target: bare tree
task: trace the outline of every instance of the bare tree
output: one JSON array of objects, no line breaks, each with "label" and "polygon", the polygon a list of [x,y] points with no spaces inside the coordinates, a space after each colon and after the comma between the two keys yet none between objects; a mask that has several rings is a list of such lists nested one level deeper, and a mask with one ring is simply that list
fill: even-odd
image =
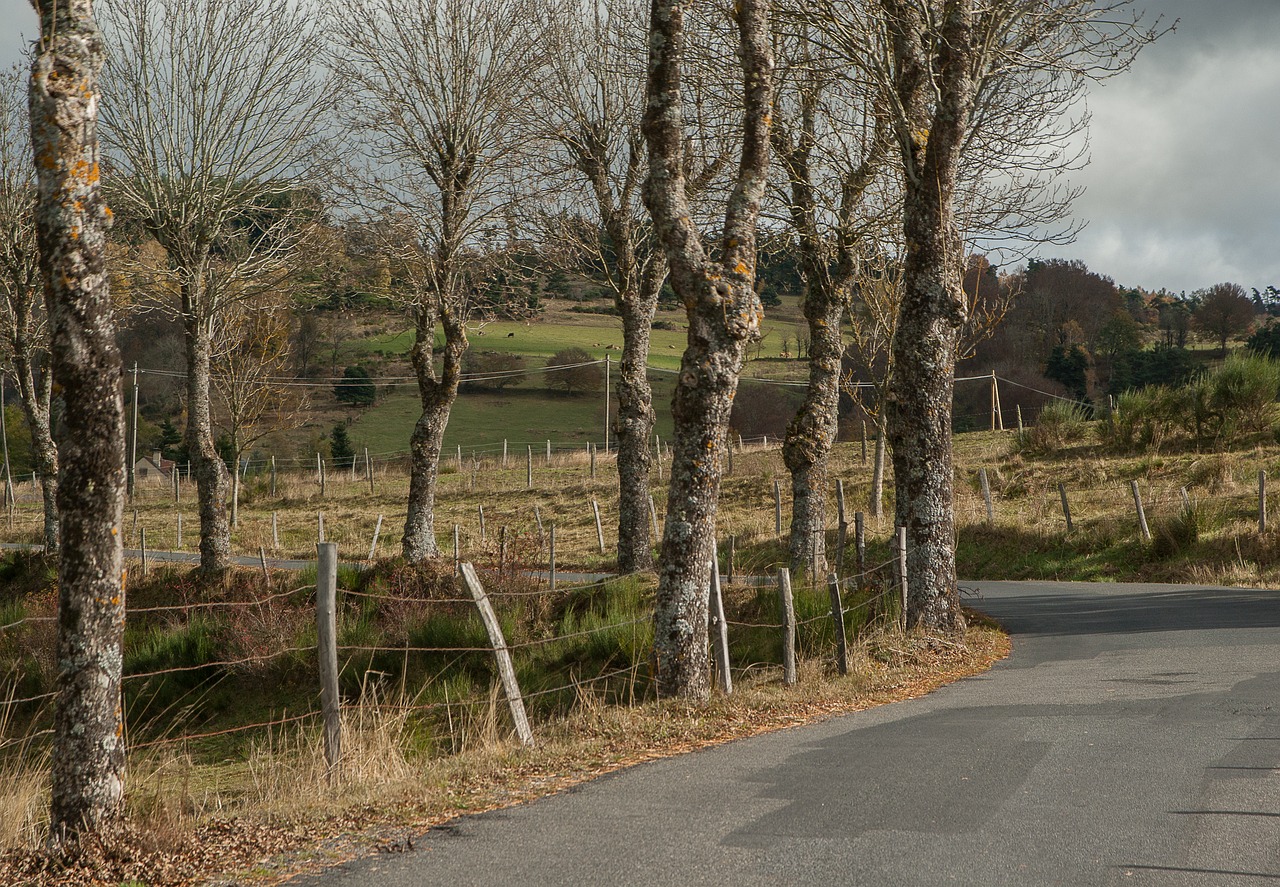
[{"label": "bare tree", "polygon": [[593,16],[574,0],[554,9],[549,70],[541,85],[541,102],[533,108],[540,127],[560,150],[553,158],[553,172],[569,169],[565,191],[581,199],[573,201],[577,208],[589,207],[588,224],[556,226],[555,242],[571,246],[574,255],[584,257],[608,280],[623,327],[623,344],[617,389],[617,419],[613,426],[618,449],[619,494],[618,569],[627,573],[653,567],[649,514],[650,441],[655,420],[647,369],[651,328],[661,288],[666,278],[666,259],[653,237],[640,197],[647,161],[640,126],[644,89],[642,27],[642,4],[636,0],[607,0],[593,6]]},{"label": "bare tree", "polygon": [[741,153],[727,205],[718,253],[714,258],[705,246],[686,193],[685,151],[686,137],[683,81],[689,0],[653,0],[650,24],[650,50],[643,131],[649,148],[649,172],[643,195],[669,263],[671,285],[688,310],[689,330],[673,401],[675,432],[655,620],[655,666],[660,694],[705,699],[710,691],[707,645],[708,586],[719,492],[720,464],[731,407],[748,344],[758,335],[763,312],[755,287],[757,224],[768,175],[770,110],[773,96],[773,61],[767,0],[739,0],[731,12],[737,28],[742,79]]},{"label": "bare tree", "polygon": [[55,554],[58,548],[57,453],[51,430],[52,375],[49,364],[48,333],[38,254],[35,218],[36,194],[35,171],[31,163],[30,132],[22,73],[16,66],[0,74],[0,300],[0,332],[7,347],[8,362],[16,380],[23,413],[31,434],[35,470],[42,487],[44,511],[44,541],[46,553]]},{"label": "bare tree", "polygon": [[183,322],[187,364],[187,446],[199,499],[201,572],[218,575],[230,566],[229,474],[215,447],[210,379],[213,349],[227,305],[254,292],[245,282],[278,279],[288,271],[288,259],[315,209],[298,183],[308,165],[332,95],[316,72],[321,44],[309,10],[288,0],[138,0],[104,7],[103,26],[113,50],[105,73],[104,138],[110,163],[109,185],[116,208],[158,242],[166,256],[153,297],[166,298]]},{"label": "bare tree", "polygon": [[[806,288],[801,306],[807,323],[809,376],[804,402],[786,430],[782,458],[792,476],[793,504],[789,555],[794,569],[808,570],[813,563],[821,573],[824,564],[828,460],[837,434],[840,373],[845,349],[841,319],[852,310],[864,282],[872,289],[879,283],[872,269],[872,259],[883,255],[885,233],[897,215],[896,188],[877,195],[873,190],[895,168],[889,163],[886,115],[875,112],[874,97],[820,41],[811,40],[804,22],[796,22],[794,33],[779,34],[780,60],[772,139],[778,167],[785,176],[781,200]],[[859,319],[879,317],[873,300],[864,300],[870,311],[858,312]],[[869,327],[862,323],[854,328],[865,332]]]},{"label": "bare tree", "polygon": [[233,467],[231,505],[231,525],[237,526],[241,471],[238,465],[244,453],[270,431],[297,426],[296,418],[307,406],[306,388],[285,381],[293,361],[291,312],[283,293],[273,289],[251,300],[237,300],[226,309],[214,347],[211,378],[218,422],[229,438]]},{"label": "bare tree", "polygon": [[120,383],[121,369],[105,259],[110,213],[101,195],[96,118],[103,47],[90,0],[38,0],[42,36],[31,70],[29,105],[33,154],[38,182],[36,224],[42,279],[50,322],[53,371],[61,387],[66,420],[58,442],[62,458],[58,502],[61,521],[59,594],[57,702],[52,760],[51,843],[64,847],[105,829],[122,809],[125,759],[121,699],[122,643],[125,587],[120,533],[124,496],[124,414]]},{"label": "bare tree", "polygon": [[[478,282],[498,234],[503,234],[520,139],[519,100],[536,62],[537,41],[528,33],[534,18],[527,0],[446,0],[425,4],[406,4],[391,0],[353,0],[330,13],[337,45],[334,71],[349,86],[348,113],[353,154],[364,156],[363,169],[354,171],[365,185],[356,198],[384,216],[387,248],[393,251],[413,315],[415,338],[410,357],[417,379],[422,411],[411,437],[411,480],[402,551],[414,563],[439,554],[434,531],[434,504],[441,444],[458,386],[470,315],[480,308]],[[438,326],[445,341],[438,358],[433,349]]]},{"label": "bare tree", "polygon": [[[1046,171],[1061,163],[1065,135],[1084,125],[1069,115],[1088,79],[1108,76],[1127,67],[1136,52],[1156,35],[1127,13],[1129,0],[1099,3],[1089,0],[999,0],[982,3],[970,0],[878,0],[869,32],[875,49],[865,55],[866,70],[879,81],[892,121],[903,177],[903,292],[893,342],[888,415],[895,473],[897,522],[908,529],[909,616],[911,624],[956,631],[963,629],[955,573],[951,417],[955,359],[970,309],[962,288],[965,254],[959,208],[965,181],[984,187],[986,170],[1008,169],[1007,158],[1022,154],[1025,165],[1040,161]],[[1036,197],[1014,196],[1014,205],[1002,206],[989,195],[969,203],[994,209],[995,216],[1034,218],[1040,210],[1053,215],[1055,199],[1071,199],[1048,186]],[[977,170],[965,179],[966,162]]]}]

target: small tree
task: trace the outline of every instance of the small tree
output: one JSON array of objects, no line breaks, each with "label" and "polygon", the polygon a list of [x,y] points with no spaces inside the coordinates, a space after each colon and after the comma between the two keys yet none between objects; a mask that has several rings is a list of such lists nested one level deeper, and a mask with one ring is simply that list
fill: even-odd
[{"label": "small tree", "polygon": [[351,468],[355,457],[355,452],[351,444],[346,424],[340,421],[333,428],[330,434],[330,451],[333,462],[335,468]]},{"label": "small tree", "polygon": [[549,371],[547,375],[547,388],[562,388],[572,395],[600,391],[603,387],[604,373],[598,361],[582,348],[572,347],[558,352],[548,359],[546,366]]},{"label": "small tree", "polygon": [[464,355],[463,365],[462,385],[468,388],[498,390],[520,383],[523,379],[526,362],[522,356],[510,353],[487,351],[483,352],[469,351]]},{"label": "small tree", "polygon": [[343,380],[334,386],[334,395],[339,402],[352,406],[372,406],[376,401],[376,387],[369,373],[364,367],[356,365],[346,367],[343,374]]},{"label": "small tree", "polygon": [[1255,307],[1242,286],[1228,282],[1217,284],[1196,294],[1201,302],[1194,314],[1195,325],[1205,337],[1217,341],[1221,355],[1226,356],[1228,339],[1247,333],[1254,321]]}]

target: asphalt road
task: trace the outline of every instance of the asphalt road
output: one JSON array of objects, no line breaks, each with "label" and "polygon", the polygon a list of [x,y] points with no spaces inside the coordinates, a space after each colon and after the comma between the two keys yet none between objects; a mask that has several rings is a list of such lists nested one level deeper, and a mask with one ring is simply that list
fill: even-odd
[{"label": "asphalt road", "polygon": [[369,857],[293,883],[310,887],[545,884],[600,885],[977,885],[1264,885],[1280,880],[1280,592],[1159,586],[981,582],[978,606],[1001,620],[1014,636],[1014,654],[991,671],[914,700],[626,770],[526,806],[460,819],[419,839],[413,852]]}]

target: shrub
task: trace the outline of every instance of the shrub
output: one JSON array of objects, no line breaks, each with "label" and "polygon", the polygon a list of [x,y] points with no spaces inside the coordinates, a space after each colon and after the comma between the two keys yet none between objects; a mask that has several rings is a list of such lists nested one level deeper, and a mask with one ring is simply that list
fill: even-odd
[{"label": "shrub", "polygon": [[479,352],[467,351],[463,358],[463,373],[470,378],[466,378],[463,384],[469,389],[479,389],[500,390],[506,387],[520,383],[524,377],[522,373],[526,366],[525,358],[515,354],[486,351]]},{"label": "shrub", "polygon": [[563,387],[568,393],[573,394],[601,390],[604,382],[604,371],[588,352],[581,348],[571,347],[558,352],[548,359],[546,367],[557,371],[547,374],[547,387]]},{"label": "shrub", "polygon": [[1262,432],[1272,427],[1280,416],[1276,399],[1280,389],[1280,365],[1265,357],[1237,354],[1228,358],[1223,365],[1209,376],[1209,408],[1220,420],[1218,436],[1229,441],[1244,435]]},{"label": "shrub", "polygon": [[360,366],[347,366],[343,374],[343,380],[334,386],[334,395],[339,402],[355,406],[372,406],[376,400],[376,388],[367,370]]},{"label": "shrub", "polygon": [[1189,393],[1188,389],[1173,389],[1163,386],[1153,386],[1127,392],[1118,397],[1116,415],[1102,427],[1102,435],[1105,442],[1123,451],[1157,450],[1184,425]]},{"label": "shrub", "polygon": [[1019,439],[1020,446],[1029,452],[1051,453],[1080,442],[1085,438],[1088,426],[1088,415],[1083,407],[1069,401],[1055,400],[1044,407],[1033,426],[1024,431]]}]

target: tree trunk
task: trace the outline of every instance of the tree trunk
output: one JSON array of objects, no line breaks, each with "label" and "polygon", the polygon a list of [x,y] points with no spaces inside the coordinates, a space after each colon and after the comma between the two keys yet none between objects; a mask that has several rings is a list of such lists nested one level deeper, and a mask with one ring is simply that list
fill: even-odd
[{"label": "tree trunk", "polygon": [[39,0],[43,50],[33,61],[29,96],[34,158],[38,176],[37,231],[51,334],[51,364],[62,390],[66,420],[59,438],[62,460],[57,500],[61,518],[57,693],[52,760],[51,843],[62,847],[103,828],[121,812],[125,761],[121,704],[122,635],[125,615],[121,527],[125,482],[123,401],[120,388],[121,367],[106,267],[106,231],[111,217],[100,192],[96,118],[103,49],[89,0]]},{"label": "tree trunk", "polygon": [[877,518],[882,517],[884,488],[884,471],[886,463],[886,421],[883,412],[876,418],[873,464],[869,506],[871,516]]},{"label": "tree trunk", "polygon": [[708,634],[709,574],[719,490],[720,462],[730,411],[747,346],[758,334],[763,311],[755,289],[756,227],[769,164],[769,112],[772,102],[773,61],[767,0],[742,0],[734,5],[743,74],[743,126],[741,155],[735,183],[728,199],[718,262],[708,258],[687,199],[681,93],[685,1],[654,0],[650,20],[650,49],[643,128],[651,160],[644,196],[669,265],[672,287],[685,305],[689,320],[688,340],[673,400],[674,446],[655,612],[655,670],[659,695],[706,699],[710,693]]},{"label": "tree trunk", "polygon": [[954,479],[951,428],[956,344],[968,310],[962,287],[964,251],[953,210],[960,155],[973,101],[973,0],[955,0],[934,20],[914,5],[897,0],[881,0],[894,14],[890,22],[899,106],[907,112],[898,132],[904,168],[903,232],[904,236],[903,296],[893,343],[893,372],[888,391],[887,417],[895,476],[897,524],[907,529],[908,624],[958,633],[963,631],[955,569]]},{"label": "tree trunk", "polygon": [[655,419],[652,401],[652,391],[647,379],[647,364],[652,323],[662,283],[665,279],[665,262],[655,259],[638,282],[638,287],[621,290],[615,300],[622,317],[624,341],[618,388],[618,411],[614,431],[618,446],[617,462],[619,478],[618,572],[631,573],[652,569],[653,561],[649,508],[650,441]]},{"label": "tree trunk", "polygon": [[840,367],[843,348],[839,327],[845,304],[826,287],[810,283],[804,306],[810,337],[809,380],[804,403],[788,426],[782,450],[784,462],[792,476],[793,502],[790,542],[790,555],[793,573],[811,573],[816,560],[818,574],[810,577],[814,582],[826,572],[825,533],[829,457],[837,435]]},{"label": "tree trunk", "polygon": [[422,412],[410,437],[411,470],[407,517],[401,545],[404,557],[413,564],[440,555],[434,533],[434,506],[443,437],[457,392],[461,370],[461,358],[468,345],[462,321],[446,312],[440,315],[446,338],[442,372],[437,376],[433,360],[436,312],[429,309],[419,309],[414,345],[411,352],[411,360],[417,376]]},{"label": "tree trunk", "polygon": [[[231,541],[227,507],[230,488],[230,474],[216,448],[213,431],[210,390],[211,343],[200,311],[190,307],[185,310],[185,341],[188,376],[187,381],[188,416],[185,439],[190,461],[190,471],[196,482],[200,528],[200,572],[209,579],[220,576],[231,567]],[[204,302],[195,292],[184,294],[184,306],[198,306]],[[183,286],[193,288],[203,286],[201,281],[190,281]]]}]

